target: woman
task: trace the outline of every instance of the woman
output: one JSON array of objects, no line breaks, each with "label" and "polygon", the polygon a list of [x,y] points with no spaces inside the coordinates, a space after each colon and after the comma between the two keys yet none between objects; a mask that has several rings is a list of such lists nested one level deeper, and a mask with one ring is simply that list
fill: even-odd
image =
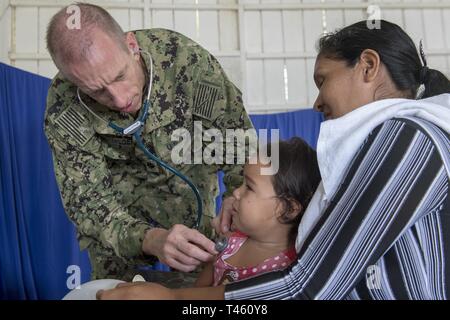
[{"label": "woman", "polygon": [[[155,284],[128,285],[111,291],[98,293],[100,298],[211,299],[449,299],[450,267],[445,262],[450,258],[450,215],[448,191],[449,180],[450,82],[442,73],[428,68],[422,50],[420,57],[410,37],[397,25],[381,20],[381,29],[368,29],[364,20],[320,39],[314,77],[319,92],[314,108],[324,113],[326,120],[321,127],[317,150],[322,181],[312,199],[299,228],[297,243],[298,261],[285,270],[268,274],[230,285],[208,288],[170,290]],[[229,225],[229,215],[223,212],[222,225]]]}]

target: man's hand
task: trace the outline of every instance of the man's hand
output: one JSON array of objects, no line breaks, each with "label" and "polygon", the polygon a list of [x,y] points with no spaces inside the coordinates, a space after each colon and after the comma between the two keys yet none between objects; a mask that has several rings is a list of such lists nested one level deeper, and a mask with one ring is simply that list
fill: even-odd
[{"label": "man's hand", "polygon": [[215,229],[217,233],[223,235],[229,231],[230,231],[231,227],[232,213],[233,209],[232,205],[236,199],[232,196],[231,196],[229,197],[228,197],[223,200],[220,214],[211,221],[211,226]]},{"label": "man's hand", "polygon": [[143,250],[146,254],[154,255],[158,257],[160,261],[175,269],[185,272],[193,271],[196,267],[205,262],[211,261],[218,253],[215,249],[215,243],[195,229],[191,229],[183,225],[177,224],[168,230],[159,228],[150,229],[146,232],[142,246]]},{"label": "man's hand", "polygon": [[136,282],[132,283],[122,283],[118,285],[115,289],[105,290],[99,290],[96,295],[96,299],[100,300],[166,300],[172,300],[176,299],[174,292],[170,289],[155,283],[143,282]]}]

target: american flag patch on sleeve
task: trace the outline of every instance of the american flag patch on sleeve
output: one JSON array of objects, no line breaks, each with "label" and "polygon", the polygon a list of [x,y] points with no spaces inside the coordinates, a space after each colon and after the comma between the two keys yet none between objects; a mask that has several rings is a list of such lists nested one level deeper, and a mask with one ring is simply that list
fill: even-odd
[{"label": "american flag patch on sleeve", "polygon": [[91,139],[94,134],[93,130],[89,125],[89,120],[83,115],[76,111],[71,107],[69,107],[61,113],[58,117],[55,122],[60,128],[64,129],[65,133],[69,135],[78,145],[83,146]]},{"label": "american flag patch on sleeve", "polygon": [[213,85],[208,83],[200,83],[196,90],[194,101],[194,114],[207,119],[210,121],[213,115],[213,110],[214,104],[218,98],[219,94],[219,87]]}]

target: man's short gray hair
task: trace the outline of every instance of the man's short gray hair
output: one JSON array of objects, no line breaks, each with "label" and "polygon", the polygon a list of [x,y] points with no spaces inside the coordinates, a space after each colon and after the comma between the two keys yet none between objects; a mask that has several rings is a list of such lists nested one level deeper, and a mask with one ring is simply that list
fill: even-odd
[{"label": "man's short gray hair", "polygon": [[73,18],[73,13],[67,10],[69,6],[63,8],[54,15],[48,25],[46,39],[47,43],[47,47],[52,58],[58,68],[64,67],[67,63],[76,62],[86,57],[93,42],[93,30],[101,30],[115,40],[122,49],[127,50],[125,39],[125,34],[120,26],[106,10],[96,5],[85,3],[73,3],[79,8],[80,14],[80,28],[69,28],[66,22]]}]

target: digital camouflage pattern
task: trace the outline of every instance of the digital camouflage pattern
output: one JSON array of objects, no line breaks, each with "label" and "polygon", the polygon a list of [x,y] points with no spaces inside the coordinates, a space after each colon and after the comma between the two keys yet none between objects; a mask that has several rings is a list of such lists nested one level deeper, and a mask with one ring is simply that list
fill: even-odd
[{"label": "digital camouflage pattern", "polygon": [[[130,137],[121,136],[86,110],[78,101],[75,86],[58,74],[54,78],[48,93],[45,121],[45,132],[53,153],[54,169],[65,209],[69,217],[76,225],[81,249],[88,248],[92,267],[92,279],[107,278],[120,278],[129,280],[136,265],[148,265],[155,261],[154,257],[144,256],[141,248],[145,230],[156,226],[168,228],[177,223],[193,226],[196,219],[196,198],[189,186],[182,180],[148,160]],[[204,201],[204,213],[200,231],[210,237],[214,234],[209,221],[215,216],[215,198],[218,194],[217,171],[222,169],[225,173],[224,182],[227,188],[227,195],[242,182],[242,165],[173,164],[171,160],[171,150],[178,142],[171,142],[171,134],[175,129],[184,127],[193,133],[193,121],[202,121],[203,129],[218,128],[225,138],[225,129],[252,128],[251,122],[244,108],[241,93],[227,77],[217,60],[203,48],[188,38],[178,33],[162,29],[134,31],[140,47],[152,55],[154,75],[149,116],[141,134],[146,146],[161,159],[177,168],[197,185]],[[131,115],[115,112],[97,103],[86,95],[82,94],[83,101],[100,116],[125,128],[134,121]],[[149,73],[150,60],[146,54],[140,54]]]}]

